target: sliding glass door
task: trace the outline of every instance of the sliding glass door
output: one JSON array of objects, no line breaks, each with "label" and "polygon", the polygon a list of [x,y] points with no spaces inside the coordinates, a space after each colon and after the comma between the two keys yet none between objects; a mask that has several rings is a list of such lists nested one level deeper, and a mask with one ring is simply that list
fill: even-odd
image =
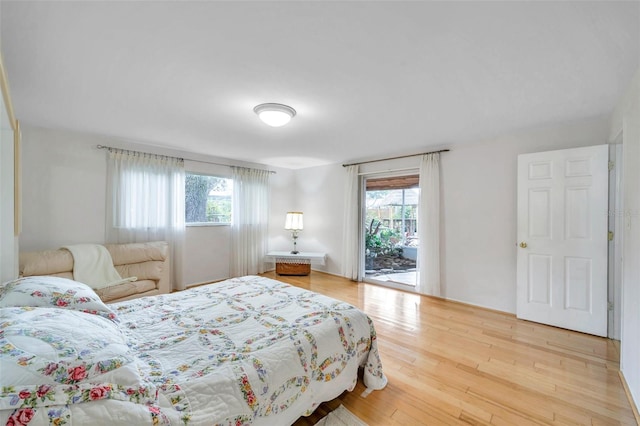
[{"label": "sliding glass door", "polygon": [[418,274],[417,266],[417,254],[419,247],[419,241],[417,237],[419,189],[418,187],[419,179],[418,175],[405,175],[380,178],[365,178],[364,184],[365,190],[365,206],[363,215],[364,231],[364,274],[365,280],[390,286],[411,289],[416,286]]}]

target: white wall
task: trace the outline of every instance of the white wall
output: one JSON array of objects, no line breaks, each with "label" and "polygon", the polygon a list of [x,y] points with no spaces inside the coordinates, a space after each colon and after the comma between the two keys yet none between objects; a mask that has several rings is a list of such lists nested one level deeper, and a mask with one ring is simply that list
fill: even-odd
[{"label": "white wall", "polygon": [[[77,132],[26,127],[23,131],[23,230],[20,240],[21,250],[28,251],[57,248],[63,245],[79,243],[101,243],[105,241],[106,170],[106,151],[97,149],[98,144],[175,156],[186,157],[184,153],[122,140]],[[230,230],[228,226],[207,227],[188,227],[186,231],[185,252],[185,281],[187,285],[229,278],[230,250]],[[185,160],[185,168],[189,171],[229,176],[229,167]],[[229,160],[199,156],[200,160],[230,164]],[[236,162],[237,166],[253,166],[242,162]]]},{"label": "white wall", "polygon": [[516,228],[517,224],[516,205],[517,156],[521,154],[602,144],[607,142],[609,120],[605,117],[598,117],[593,119],[525,131],[503,136],[484,143],[455,146],[450,152],[442,154],[443,227],[442,242],[443,297],[512,313],[516,312]]},{"label": "white wall", "polygon": [[[302,209],[296,201],[296,184],[294,171],[287,169],[274,169],[277,173],[270,176],[270,207],[269,228],[268,232],[269,236],[268,247],[268,251],[284,251],[291,250],[293,245],[291,237],[291,232],[284,229],[286,212],[291,211],[298,211]],[[305,232],[307,227],[307,218],[305,214],[304,220]],[[269,269],[273,269],[275,264],[268,265]],[[299,246],[302,251],[308,251],[304,247]]]},{"label": "white wall", "polygon": [[1,202],[0,207],[0,283],[4,282],[17,277],[17,260],[18,240],[15,236],[14,231],[14,134],[13,130],[2,95],[0,94],[0,198]]},{"label": "white wall", "polygon": [[295,174],[295,183],[296,205],[304,214],[304,229],[300,234],[298,245],[299,251],[320,252],[327,254],[325,266],[316,265],[312,268],[339,275],[342,273],[342,252],[344,189],[344,173],[342,165],[328,165],[297,170]]},{"label": "white wall", "polygon": [[[596,117],[591,119],[523,131],[475,144],[461,144],[450,146],[451,151],[441,154],[442,210],[441,266],[444,297],[507,312],[516,313],[516,175],[518,154],[607,143],[610,124],[608,117]],[[296,171],[297,206],[305,213],[305,228],[299,244],[302,249],[312,251],[326,251],[331,259],[324,270],[340,276],[342,269],[342,248],[344,188],[344,170],[340,164]],[[412,158],[372,163],[361,166],[361,173],[418,167],[419,156]]]},{"label": "white wall", "polygon": [[623,214],[618,216],[624,217],[622,277],[622,309],[621,332],[621,369],[636,405],[640,406],[640,251],[640,94],[640,67],[626,95],[621,101],[613,114],[610,139],[614,140],[622,130],[623,148]]},{"label": "white wall", "polygon": [[[605,143],[608,137],[610,124],[606,116],[592,119],[524,131],[476,144],[458,144],[442,155],[442,257],[443,297],[508,312],[515,312],[516,158],[517,154]],[[24,226],[21,242],[21,250],[54,248],[66,244],[104,241],[106,152],[95,148],[97,144],[144,150],[171,155],[183,155],[158,148],[92,135],[68,131],[28,128],[23,130],[24,190],[23,194]],[[326,252],[328,257],[326,265],[313,268],[338,275],[342,273],[342,250],[344,189],[344,168],[338,164],[298,170],[278,170],[271,178],[269,250],[290,250],[291,234],[282,228],[286,211],[299,210],[304,212],[305,228],[300,235],[298,246],[301,251]],[[228,226],[192,227],[187,228],[185,281],[190,285],[229,277],[230,235]],[[405,159],[363,165],[361,171],[368,172],[418,166],[418,158]],[[223,175],[227,167],[186,161],[186,168],[191,171]]]},{"label": "white wall", "polygon": [[48,130],[25,127],[23,131],[22,151],[23,167],[23,231],[20,238],[22,251],[58,248],[62,245],[95,242],[99,243],[104,242],[105,232],[106,166],[105,152],[96,148],[96,144],[108,144],[109,140],[78,133]]}]

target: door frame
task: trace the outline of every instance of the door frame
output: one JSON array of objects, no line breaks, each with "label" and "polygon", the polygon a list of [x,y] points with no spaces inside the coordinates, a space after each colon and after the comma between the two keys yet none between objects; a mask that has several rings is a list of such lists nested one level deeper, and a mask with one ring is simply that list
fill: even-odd
[{"label": "door frame", "polygon": [[622,278],[622,258],[624,226],[623,185],[623,156],[622,131],[609,143],[609,160],[612,165],[609,177],[609,209],[608,213],[609,221],[608,230],[613,233],[613,240],[609,241],[608,274],[608,301],[609,305],[608,320],[608,338],[620,340],[621,336]]},{"label": "door frame", "polygon": [[[375,177],[378,178],[403,176],[419,174],[419,167],[409,167],[400,169],[380,171],[376,172],[364,172],[359,173],[360,180],[359,181],[359,209],[360,213],[359,220],[360,225],[359,238],[359,269],[358,276],[360,281],[381,286],[410,292],[414,292],[417,285],[412,287],[391,281],[387,281],[375,280],[371,278],[367,278],[365,271],[365,238],[366,196],[366,179]],[[416,266],[416,274],[420,273]],[[418,279],[418,274],[416,280]]]}]

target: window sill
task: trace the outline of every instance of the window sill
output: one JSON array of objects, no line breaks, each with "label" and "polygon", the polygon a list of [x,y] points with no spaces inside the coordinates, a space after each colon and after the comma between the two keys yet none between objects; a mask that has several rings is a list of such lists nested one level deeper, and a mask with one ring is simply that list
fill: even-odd
[{"label": "window sill", "polygon": [[229,223],[209,222],[198,222],[194,223],[186,223],[185,226],[188,227],[210,227],[227,226],[231,226],[231,224]]}]

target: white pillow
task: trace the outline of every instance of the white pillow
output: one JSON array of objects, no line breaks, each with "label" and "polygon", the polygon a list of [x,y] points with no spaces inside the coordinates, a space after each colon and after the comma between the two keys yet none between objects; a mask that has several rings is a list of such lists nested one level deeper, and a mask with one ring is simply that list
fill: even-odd
[{"label": "white pillow", "polygon": [[99,315],[117,322],[117,316],[110,308],[105,305],[95,291],[85,284],[65,278],[46,276],[30,276],[7,282],[0,289],[0,307],[48,307],[74,310]]}]

